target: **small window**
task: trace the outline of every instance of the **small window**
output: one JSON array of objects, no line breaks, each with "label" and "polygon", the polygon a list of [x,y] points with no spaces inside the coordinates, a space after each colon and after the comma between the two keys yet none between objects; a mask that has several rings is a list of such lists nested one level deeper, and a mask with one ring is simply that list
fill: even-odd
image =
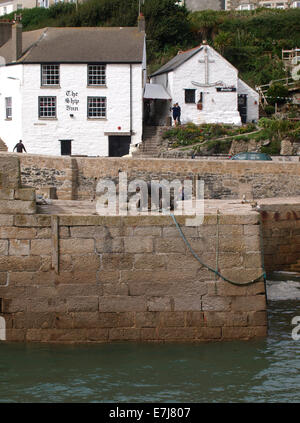
[{"label": "small window", "polygon": [[105,85],[106,83],[106,66],[104,65],[88,65],[88,86],[101,85]]},{"label": "small window", "polygon": [[48,97],[39,97],[39,118],[56,118],[56,97],[50,97],[46,96]]},{"label": "small window", "polygon": [[185,103],[195,103],[195,94],[196,90],[194,89],[185,89]]},{"label": "small window", "polygon": [[6,119],[12,119],[12,97],[6,97],[5,100],[6,115]]},{"label": "small window", "polygon": [[53,65],[41,65],[41,85],[44,86],[48,86],[59,85],[60,81],[59,74],[59,65],[55,65],[51,64]]},{"label": "small window", "polygon": [[90,118],[105,118],[106,116],[106,97],[88,97],[87,102],[87,117]]}]

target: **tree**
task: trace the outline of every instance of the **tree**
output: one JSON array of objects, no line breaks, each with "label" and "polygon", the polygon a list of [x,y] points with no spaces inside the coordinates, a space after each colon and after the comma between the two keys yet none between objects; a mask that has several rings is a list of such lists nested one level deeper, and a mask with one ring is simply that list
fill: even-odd
[{"label": "tree", "polygon": [[289,96],[289,92],[287,87],[279,83],[272,83],[266,94],[267,100],[269,104],[274,105],[276,104],[274,103],[281,104],[286,103],[288,100]]}]

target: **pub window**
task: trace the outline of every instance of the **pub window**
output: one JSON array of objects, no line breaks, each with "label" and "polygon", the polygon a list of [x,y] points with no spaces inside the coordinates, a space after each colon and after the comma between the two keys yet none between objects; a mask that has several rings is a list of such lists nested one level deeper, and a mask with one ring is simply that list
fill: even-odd
[{"label": "pub window", "polygon": [[56,97],[52,96],[47,96],[43,97],[39,97],[39,118],[56,118]]},{"label": "pub window", "polygon": [[41,85],[44,86],[48,86],[59,85],[60,81],[59,69],[59,65],[49,64],[46,65],[41,65]]},{"label": "pub window", "polygon": [[195,94],[196,90],[194,89],[185,89],[185,103],[195,103]]},{"label": "pub window", "polygon": [[87,117],[90,118],[105,118],[106,116],[106,97],[88,97],[87,100]]},{"label": "pub window", "polygon": [[100,85],[105,85],[106,83],[106,66],[104,65],[88,65],[88,86]]},{"label": "pub window", "polygon": [[12,119],[12,97],[6,97],[5,100],[6,117],[6,119]]}]

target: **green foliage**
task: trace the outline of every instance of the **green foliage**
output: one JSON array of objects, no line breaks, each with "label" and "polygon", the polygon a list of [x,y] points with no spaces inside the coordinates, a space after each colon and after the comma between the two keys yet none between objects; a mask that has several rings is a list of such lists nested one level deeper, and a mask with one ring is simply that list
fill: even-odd
[{"label": "green foliage", "polygon": [[288,88],[283,85],[279,83],[275,83],[271,85],[266,94],[267,96],[267,100],[271,105],[275,105],[275,103],[280,104],[286,103],[287,102],[287,98],[289,98],[289,93]]},{"label": "green foliage", "polygon": [[[210,140],[215,140],[219,138],[227,137],[231,137],[236,135],[254,131],[257,127],[251,123],[241,127],[235,127],[230,125],[218,124],[208,124],[196,125],[192,123],[187,123],[189,124],[174,127],[164,132],[163,137],[164,139],[168,139],[170,143],[172,148],[176,148],[181,146],[192,145],[198,143],[202,143],[206,142]],[[228,141],[231,142],[231,139]]]},{"label": "green foliage", "polygon": [[266,105],[264,109],[267,114],[270,115],[271,115],[275,113],[275,107],[271,105]]},{"label": "green foliage", "polygon": [[[280,79],[286,76],[281,58],[281,48],[290,49],[300,45],[300,9],[289,9],[285,10],[271,9],[258,9],[247,12],[232,11],[228,12],[208,10],[189,13],[185,7],[179,6],[177,0],[145,0],[142,9],[146,22],[147,44],[147,57],[150,70],[154,71],[181,50],[189,49],[198,45],[205,39],[239,70],[241,77],[252,86],[266,84],[273,80]],[[77,5],[66,3],[59,3],[49,8],[22,9],[22,22],[25,30],[31,30],[51,26],[137,26],[138,8],[138,0],[89,0]],[[13,18],[14,12],[4,18]]]},{"label": "green foliage", "polygon": [[274,139],[276,140],[271,141],[269,145],[260,147],[260,152],[262,153],[266,153],[270,155],[279,155],[281,150],[281,141],[278,139]]}]

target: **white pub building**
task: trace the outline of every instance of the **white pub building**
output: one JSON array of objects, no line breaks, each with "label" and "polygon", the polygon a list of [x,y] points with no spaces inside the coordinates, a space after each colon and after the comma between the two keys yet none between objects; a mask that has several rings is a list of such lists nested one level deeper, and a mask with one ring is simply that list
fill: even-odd
[{"label": "white pub building", "polygon": [[143,92],[146,66],[144,20],[141,16],[138,28],[118,27],[45,28],[28,32],[22,32],[22,24],[4,22],[0,22],[0,137],[8,147],[8,151],[12,151],[17,142],[21,139],[29,153],[53,155],[118,156],[129,154],[130,146],[141,142],[143,118]]}]

